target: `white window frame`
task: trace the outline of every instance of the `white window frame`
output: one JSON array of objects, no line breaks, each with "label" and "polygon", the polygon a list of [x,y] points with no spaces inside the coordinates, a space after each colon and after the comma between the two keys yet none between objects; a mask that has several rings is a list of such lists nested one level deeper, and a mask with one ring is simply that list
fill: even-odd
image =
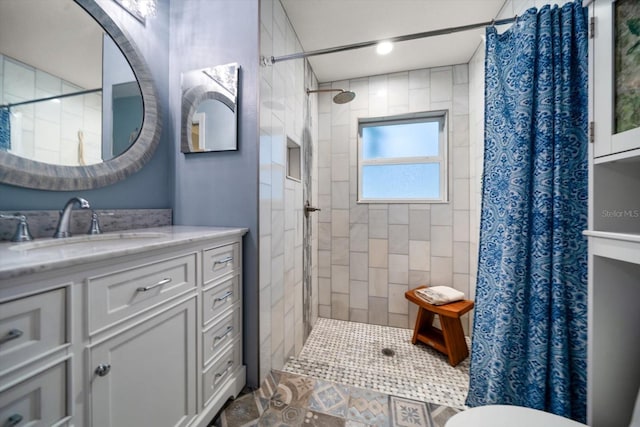
[{"label": "white window frame", "polygon": [[[443,110],[371,118],[358,118],[358,156],[357,160],[358,178],[358,203],[448,203],[448,110]],[[440,167],[440,198],[431,199],[421,198],[394,198],[390,199],[364,198],[362,194],[362,186],[363,182],[362,171],[364,166],[375,165],[416,164],[438,163]],[[385,159],[362,159],[363,147],[362,128],[367,127],[413,123],[422,123],[425,122],[439,122],[439,156],[422,156]]]}]

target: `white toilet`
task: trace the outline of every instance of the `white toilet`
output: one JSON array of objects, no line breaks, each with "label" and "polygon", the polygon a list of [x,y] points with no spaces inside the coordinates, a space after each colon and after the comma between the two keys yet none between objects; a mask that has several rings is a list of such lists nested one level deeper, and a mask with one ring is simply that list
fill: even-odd
[{"label": "white toilet", "polygon": [[[523,427],[584,427],[584,424],[556,415],[538,410],[523,407],[506,405],[488,405],[473,408],[460,412],[448,420],[444,427],[510,427],[514,426]],[[636,399],[632,420],[629,427],[640,427],[640,390]]]}]

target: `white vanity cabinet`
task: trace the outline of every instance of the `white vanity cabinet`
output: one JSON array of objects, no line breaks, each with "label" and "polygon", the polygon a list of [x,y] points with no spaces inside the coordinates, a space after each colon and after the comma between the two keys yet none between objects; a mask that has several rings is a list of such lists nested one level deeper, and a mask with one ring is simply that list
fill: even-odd
[{"label": "white vanity cabinet", "polygon": [[69,345],[67,315],[68,287],[64,286],[22,297],[0,302],[0,392],[0,426],[27,425],[62,425],[69,420],[71,412],[66,399],[70,390],[68,378],[70,360],[65,351]]},{"label": "white vanity cabinet", "polygon": [[[153,229],[155,235],[145,239],[98,240],[67,245],[45,242],[16,253],[16,244],[0,244],[0,418],[0,425],[33,425],[104,426],[207,426],[229,397],[236,397],[246,383],[242,354],[242,239],[245,229],[176,226]],[[59,256],[57,261],[45,261],[47,254]],[[20,253],[25,257],[21,266]]]}]

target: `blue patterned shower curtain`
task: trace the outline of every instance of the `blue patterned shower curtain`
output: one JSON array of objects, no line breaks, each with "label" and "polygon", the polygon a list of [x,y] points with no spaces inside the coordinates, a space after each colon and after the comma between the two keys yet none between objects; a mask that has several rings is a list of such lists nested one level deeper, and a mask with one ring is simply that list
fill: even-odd
[{"label": "blue patterned shower curtain", "polygon": [[587,87],[587,18],[579,0],[560,7],[544,6],[539,12],[532,8],[502,35],[493,28],[487,28],[485,75],[485,146],[479,260],[473,332],[469,392],[466,405],[509,404],[532,407],[582,421],[586,419],[587,281],[587,243],[581,233],[587,226],[587,145],[588,96]]}]

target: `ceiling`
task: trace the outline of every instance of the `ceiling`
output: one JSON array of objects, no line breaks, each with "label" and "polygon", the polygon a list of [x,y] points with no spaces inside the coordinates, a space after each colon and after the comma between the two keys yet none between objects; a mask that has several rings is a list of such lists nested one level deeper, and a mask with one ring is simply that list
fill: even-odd
[{"label": "ceiling", "polygon": [[[489,21],[495,19],[506,0],[280,0],[302,45],[304,52],[394,37]],[[382,56],[375,53],[375,47],[370,47],[325,55],[313,56],[308,58],[319,82],[329,82],[416,69],[468,63],[481,42],[484,29],[480,29],[396,43],[392,53]]]}]

